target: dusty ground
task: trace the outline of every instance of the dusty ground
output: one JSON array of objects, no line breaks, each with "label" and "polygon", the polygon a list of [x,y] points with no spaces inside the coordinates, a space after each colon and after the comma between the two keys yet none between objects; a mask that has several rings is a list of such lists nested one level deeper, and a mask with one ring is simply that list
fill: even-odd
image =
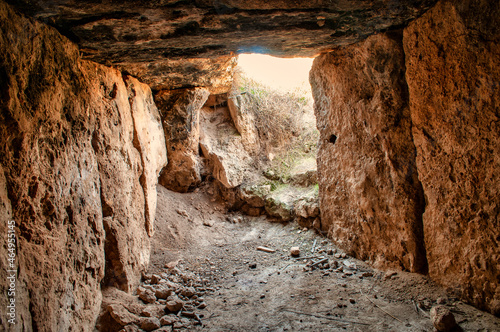
[{"label": "dusty ground", "polygon": [[[192,331],[417,331],[433,331],[429,317],[429,308],[438,301],[444,303],[453,313],[461,328],[466,331],[500,331],[500,319],[465,304],[447,295],[445,291],[421,275],[399,272],[390,273],[373,269],[363,262],[346,256],[329,241],[310,230],[304,231],[295,223],[286,224],[272,223],[264,217],[248,217],[226,212],[224,207],[210,198],[203,190],[196,193],[180,194],[158,187],[158,205],[150,273],[160,273],[166,271],[165,264],[177,261],[178,270],[200,276],[204,284],[202,296],[207,304],[206,309],[197,309],[203,325],[186,324],[185,329]],[[333,266],[337,261],[340,268],[304,270],[309,260],[290,258],[289,251],[292,246],[300,246],[302,257],[311,256],[326,257]],[[257,250],[257,246],[265,246],[277,250],[273,254]],[[172,327],[163,327],[162,331],[168,331]],[[329,249],[337,252],[328,256]]]}]

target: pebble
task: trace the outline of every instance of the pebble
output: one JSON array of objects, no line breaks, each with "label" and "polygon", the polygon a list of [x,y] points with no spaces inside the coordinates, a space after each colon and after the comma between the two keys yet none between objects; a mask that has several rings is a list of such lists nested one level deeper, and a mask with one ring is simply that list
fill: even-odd
[{"label": "pebble", "polygon": [[184,302],[176,296],[170,296],[167,301],[166,306],[166,307],[170,312],[174,312],[175,313],[179,311],[184,306]]},{"label": "pebble", "polygon": [[250,269],[254,269],[258,266],[257,265],[256,263],[253,263],[249,264],[249,266]]},{"label": "pebble", "polygon": [[436,302],[438,304],[442,305],[447,303],[447,299],[442,297],[441,297],[437,299]]},{"label": "pebble", "polygon": [[395,271],[387,271],[384,275],[383,279],[385,280],[392,279],[393,276],[397,275],[397,272]]},{"label": "pebble", "polygon": [[180,293],[184,296],[189,297],[191,297],[195,295],[196,294],[196,290],[192,287],[186,287],[182,289]]},{"label": "pebble", "polygon": [[290,251],[290,255],[293,257],[297,257],[300,256],[300,248],[298,247],[291,247]]}]

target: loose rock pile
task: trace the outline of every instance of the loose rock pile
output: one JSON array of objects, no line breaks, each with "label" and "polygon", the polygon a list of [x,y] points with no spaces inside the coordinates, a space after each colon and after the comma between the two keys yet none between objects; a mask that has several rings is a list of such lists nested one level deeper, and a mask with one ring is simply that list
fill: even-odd
[{"label": "loose rock pile", "polygon": [[206,287],[207,281],[191,272],[181,272],[177,267],[165,269],[161,274],[143,275],[143,281],[137,289],[137,297],[141,300],[135,303],[113,304],[108,305],[107,310],[113,320],[123,327],[120,331],[128,332],[135,331],[171,331],[171,329],[188,328],[192,326],[201,324],[204,316],[203,311],[206,307],[203,296],[212,289]]}]

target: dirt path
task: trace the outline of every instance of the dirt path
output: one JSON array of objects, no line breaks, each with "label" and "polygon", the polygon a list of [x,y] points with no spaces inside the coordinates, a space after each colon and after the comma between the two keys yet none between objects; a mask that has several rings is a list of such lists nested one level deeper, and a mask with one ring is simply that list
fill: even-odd
[{"label": "dirt path", "polygon": [[[201,318],[202,326],[185,322],[184,327],[191,331],[412,331],[433,331],[432,323],[428,317],[430,307],[438,302],[443,303],[451,310],[462,329],[466,331],[500,331],[500,319],[475,309],[447,295],[445,291],[421,275],[399,272],[386,272],[373,269],[363,262],[347,256],[329,241],[310,230],[304,230],[294,223],[284,225],[267,221],[265,217],[248,217],[237,214],[227,214],[222,204],[212,201],[202,190],[196,193],[178,194],[159,187],[158,192],[158,207],[150,273],[161,273],[167,271],[165,264],[179,260],[176,271],[198,276],[204,286],[201,293],[208,307],[197,310]],[[300,246],[301,257],[316,256],[313,260],[295,259],[290,256],[289,251],[292,246]],[[305,265],[325,257],[331,266],[312,269]],[[258,245],[276,250],[273,254],[257,250]]]}]

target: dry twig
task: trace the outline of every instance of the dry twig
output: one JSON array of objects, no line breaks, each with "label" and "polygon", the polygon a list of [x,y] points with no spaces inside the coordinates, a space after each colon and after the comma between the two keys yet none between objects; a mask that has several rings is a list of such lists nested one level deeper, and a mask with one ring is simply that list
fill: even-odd
[{"label": "dry twig", "polygon": [[283,309],[283,308],[280,310],[298,314],[305,315],[314,317],[319,318],[346,323],[357,324],[365,325],[369,325],[371,324],[367,323],[356,321],[348,320],[337,318],[326,316],[319,315],[302,312],[288,309]]}]

